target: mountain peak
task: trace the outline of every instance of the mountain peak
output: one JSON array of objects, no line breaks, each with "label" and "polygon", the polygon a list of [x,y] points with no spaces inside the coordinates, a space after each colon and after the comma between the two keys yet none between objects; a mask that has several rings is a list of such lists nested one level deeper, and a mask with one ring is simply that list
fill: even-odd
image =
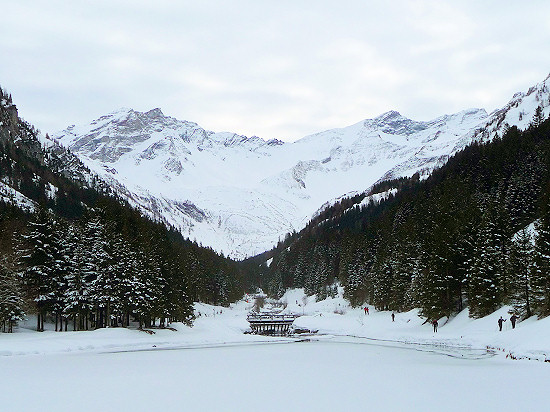
[{"label": "mountain peak", "polygon": [[415,121],[402,116],[398,111],[392,110],[378,116],[373,119],[369,119],[364,122],[364,126],[373,129],[380,130],[388,134],[401,135],[411,135],[427,128],[429,123]]},{"label": "mountain peak", "polygon": [[155,108],[143,113],[148,117],[153,117],[151,118],[160,117],[165,117],[161,109],[159,108]]},{"label": "mountain peak", "polygon": [[394,110],[390,110],[376,117],[375,119],[379,119],[382,120],[387,119],[406,118],[400,114],[400,112]]}]

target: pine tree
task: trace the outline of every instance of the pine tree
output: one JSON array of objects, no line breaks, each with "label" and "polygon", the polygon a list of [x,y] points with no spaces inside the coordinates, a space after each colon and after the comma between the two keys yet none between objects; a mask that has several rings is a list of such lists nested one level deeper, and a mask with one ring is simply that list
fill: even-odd
[{"label": "pine tree", "polygon": [[392,269],[393,277],[391,291],[390,305],[389,309],[396,311],[402,311],[409,307],[410,303],[407,296],[408,292],[410,288],[413,275],[417,273],[419,263],[417,256],[417,249],[412,242],[408,240],[404,241],[394,245],[390,263]]},{"label": "pine tree", "polygon": [[537,234],[535,239],[534,262],[534,266],[532,274],[533,298],[533,312],[542,317],[550,315],[550,210],[548,208],[537,223],[536,228]]},{"label": "pine tree", "polygon": [[23,284],[28,298],[35,302],[35,310],[37,314],[37,331],[44,331],[44,319],[48,311],[55,310],[63,287],[60,280],[61,272],[61,262],[62,256],[60,243],[54,221],[49,213],[41,209],[35,214],[34,219],[30,224],[30,232],[22,237],[26,246],[23,248],[20,260],[23,267],[22,274]]},{"label": "pine tree", "polygon": [[99,217],[92,217],[86,224],[84,232],[84,238],[87,245],[85,249],[84,264],[82,270],[85,281],[89,286],[89,292],[90,302],[94,308],[94,324],[95,328],[99,328],[109,326],[110,318],[110,304],[114,298],[114,283],[113,283],[110,270],[113,269],[116,262],[116,257],[112,256],[109,249],[109,242],[106,229],[104,224]]},{"label": "pine tree", "polygon": [[447,299],[448,291],[448,285],[447,280],[437,268],[438,258],[432,251],[424,247],[421,251],[421,258],[418,264],[418,282],[420,286],[417,292],[417,296],[422,315],[430,319],[438,319],[443,316],[449,315],[449,308]]},{"label": "pine tree", "polygon": [[502,234],[495,222],[495,218],[492,209],[488,209],[483,216],[481,225],[474,252],[468,272],[467,276],[468,288],[468,299],[470,310],[470,315],[476,317],[486,316],[496,310],[503,301],[505,289],[505,253],[503,249]]},{"label": "pine tree", "polygon": [[344,296],[350,301],[351,305],[355,307],[363,304],[367,299],[366,287],[367,273],[367,266],[359,254],[358,255],[355,260],[350,264],[349,271],[347,278],[347,283],[345,286],[345,291]]},{"label": "pine tree", "polygon": [[544,120],[542,104],[539,106],[538,106],[533,117],[533,121],[531,122],[531,126],[533,127],[537,127],[541,125]]},{"label": "pine tree", "polygon": [[2,263],[0,263],[0,322],[2,331],[10,333],[13,332],[13,328],[19,321],[23,320],[24,314],[24,302],[23,302],[21,286],[16,272],[10,269]]},{"label": "pine tree", "polygon": [[532,307],[533,293],[531,276],[533,268],[533,260],[534,248],[532,242],[532,237],[528,230],[524,229],[517,234],[513,240],[507,264],[508,277],[510,281],[511,288],[510,299],[516,310],[525,318],[532,316]]},{"label": "pine tree", "polygon": [[89,319],[92,308],[90,300],[90,290],[91,284],[87,281],[85,269],[88,257],[86,249],[88,244],[84,237],[84,233],[79,226],[71,225],[67,233],[64,243],[65,250],[67,251],[70,270],[68,272],[66,276],[67,287],[64,300],[65,304],[63,311],[65,317],[74,319],[79,331],[83,329],[88,330],[89,326]]},{"label": "pine tree", "polygon": [[373,303],[378,310],[386,310],[390,309],[392,284],[393,280],[393,273],[389,258],[381,253],[376,256],[374,263],[371,270],[373,281],[374,299]]}]

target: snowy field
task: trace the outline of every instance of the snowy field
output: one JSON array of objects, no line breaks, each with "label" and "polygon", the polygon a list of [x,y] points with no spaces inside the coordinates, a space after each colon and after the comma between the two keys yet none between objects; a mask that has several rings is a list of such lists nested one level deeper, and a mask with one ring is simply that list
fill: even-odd
[{"label": "snowy field", "polygon": [[[464,312],[441,326],[437,334],[414,312],[396,314],[396,320],[392,323],[390,313],[351,309],[341,297],[318,302],[296,290],[283,297],[287,310],[305,314],[295,322],[300,326],[320,330],[315,335],[298,338],[272,338],[243,334],[247,328],[246,315],[252,304],[241,301],[228,309],[196,304],[196,313],[201,313],[193,328],[177,325],[177,331],[157,330],[151,335],[136,330],[108,329],[88,332],[38,333],[21,328],[15,334],[0,334],[0,379],[4,394],[1,411],[239,411],[249,409],[268,411],[352,411],[356,410],[411,411],[443,410],[448,411],[547,411],[549,398],[550,363],[543,361],[550,358],[550,322],[527,320],[513,329],[497,330],[496,321],[505,309],[483,319],[470,320]],[[510,353],[525,359],[510,360]]]}]

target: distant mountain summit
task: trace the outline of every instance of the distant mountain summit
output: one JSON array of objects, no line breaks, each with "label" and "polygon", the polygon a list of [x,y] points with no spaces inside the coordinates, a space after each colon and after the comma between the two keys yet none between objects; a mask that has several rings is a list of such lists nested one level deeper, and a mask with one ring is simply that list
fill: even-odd
[{"label": "distant mountain summit", "polygon": [[149,215],[177,227],[185,235],[234,257],[241,258],[267,250],[288,232],[301,229],[320,207],[340,197],[367,190],[377,181],[419,173],[424,174],[445,163],[451,155],[475,140],[491,139],[508,127],[515,125],[525,129],[533,120],[538,107],[543,116],[550,115],[549,78],[525,92],[516,94],[506,106],[488,115],[484,109],[470,109],[428,121],[412,121],[394,110],[347,127],[323,131],[291,143],[244,136],[235,133],[207,131],[195,123],[166,116],[157,108],[144,113],[124,108],[97,119],[88,124],[70,127],[51,136],[54,140],[69,148],[92,170],[99,175],[123,197]]}]

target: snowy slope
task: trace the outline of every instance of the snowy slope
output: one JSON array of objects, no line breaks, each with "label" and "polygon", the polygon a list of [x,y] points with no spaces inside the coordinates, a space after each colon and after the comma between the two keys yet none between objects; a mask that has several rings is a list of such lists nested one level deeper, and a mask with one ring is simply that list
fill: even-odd
[{"label": "snowy slope", "polygon": [[[188,237],[237,258],[253,255],[270,248],[288,232],[301,229],[322,205],[349,193],[362,192],[381,179],[412,175],[418,171],[426,172],[444,163],[448,157],[475,139],[489,139],[509,125],[528,126],[538,106],[543,105],[546,117],[550,112],[547,79],[524,94],[520,92],[503,108],[488,115],[483,109],[471,109],[425,122],[407,119],[394,110],[344,128],[323,131],[292,143],[243,136],[228,132],[216,133],[205,130],[195,123],[166,117],[159,108],[143,113],[128,109],[121,109],[85,125],[71,126],[51,137],[78,155],[83,162],[135,205],[150,215],[176,226]],[[490,133],[480,133],[487,126]]]},{"label": "snowy slope", "polygon": [[32,200],[27,197],[18,191],[14,189],[4,182],[0,181],[0,201],[14,205],[28,212],[34,212],[36,208],[37,204]]}]

